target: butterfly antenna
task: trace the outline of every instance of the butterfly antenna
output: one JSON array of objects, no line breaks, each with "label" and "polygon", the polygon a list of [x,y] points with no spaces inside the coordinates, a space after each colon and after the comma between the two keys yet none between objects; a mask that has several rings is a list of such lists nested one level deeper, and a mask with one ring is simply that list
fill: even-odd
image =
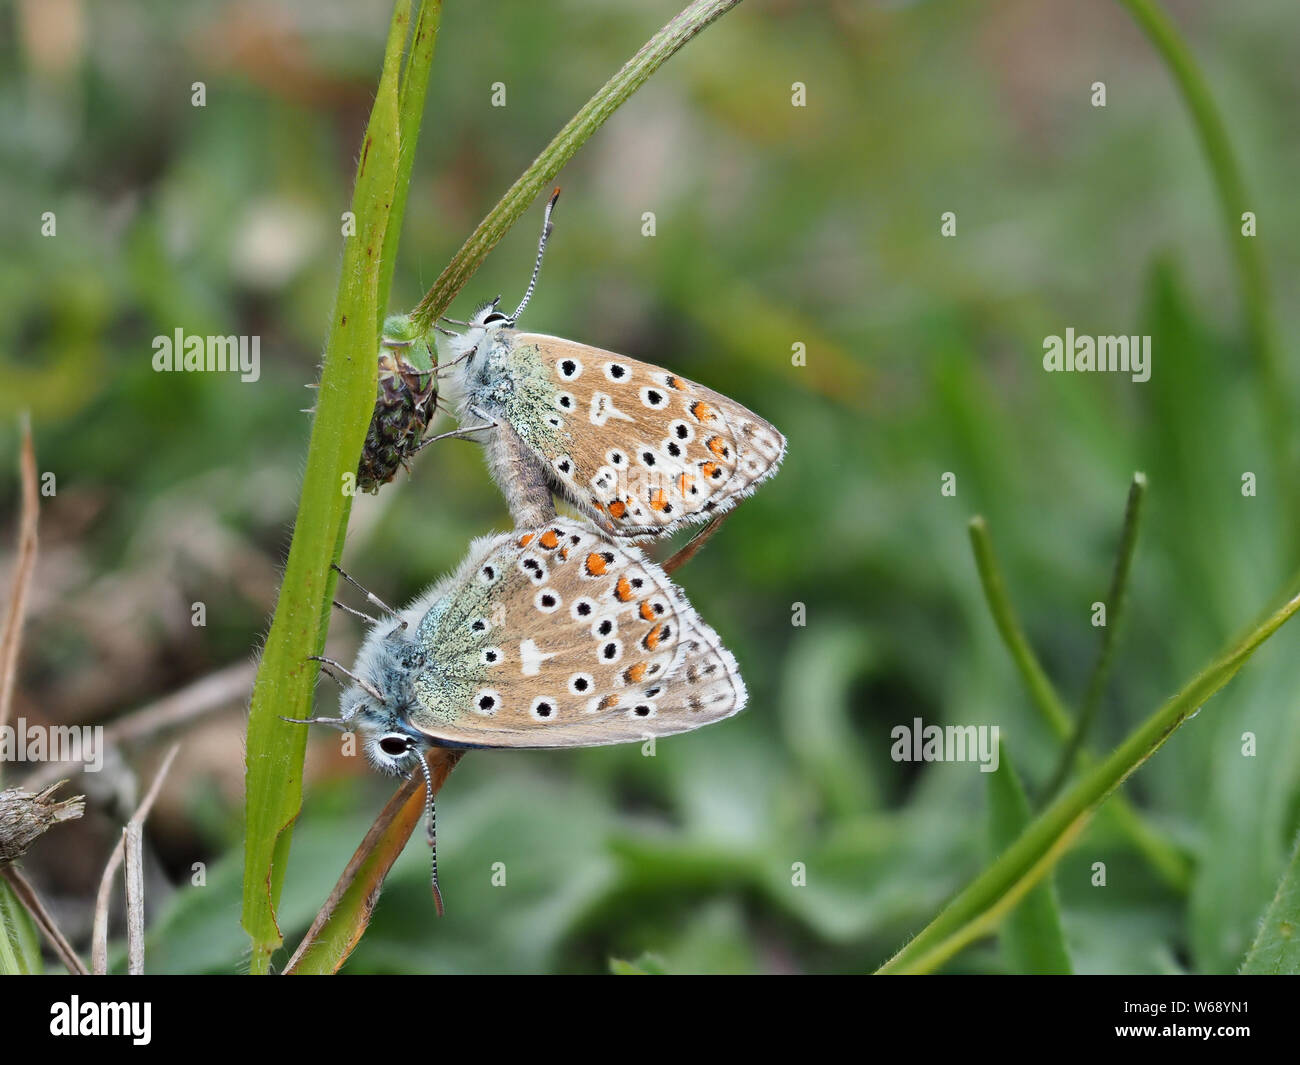
[{"label": "butterfly antenna", "polygon": [[423,751],[419,755],[419,761],[425,777],[426,785],[426,809],[427,819],[426,824],[427,838],[431,853],[431,883],[433,898],[437,915],[441,917],[445,912],[443,900],[439,885],[437,867],[435,791],[431,773]]},{"label": "butterfly antenna", "polygon": [[534,269],[531,278],[521,302],[509,320],[512,327],[519,318],[533,295],[539,275],[545,249],[547,242],[552,230],[551,215],[556,202],[560,193],[560,188],[556,187],[545,209],[544,222]]}]

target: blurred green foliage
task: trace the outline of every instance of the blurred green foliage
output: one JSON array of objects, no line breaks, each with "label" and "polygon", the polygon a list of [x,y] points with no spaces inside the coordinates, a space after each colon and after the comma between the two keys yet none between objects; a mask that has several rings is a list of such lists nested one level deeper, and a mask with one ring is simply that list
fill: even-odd
[{"label": "blurred green foliage", "polygon": [[[974,764],[895,764],[888,733],[898,723],[996,724],[1032,800],[1060,751],[1030,703],[989,618],[967,544],[967,519],[985,514],[1027,635],[1073,710],[1098,647],[1089,607],[1105,595],[1129,479],[1140,468],[1151,481],[1127,611],[1091,744],[1104,752],[1276,597],[1297,569],[1284,457],[1269,449],[1211,181],[1168,75],[1119,7],[1053,3],[869,5],[749,0],[664,67],[567,167],[547,263],[526,325],[671,366],[773,419],[791,442],[783,473],[745,504],[678,580],[737,655],[753,698],[737,720],[641,750],[469,754],[439,797],[440,872],[449,916],[433,918],[422,846],[403,855],[348,971],[863,971],[875,968],[988,860],[988,782]],[[110,717],[252,652],[264,631],[305,452],[309,398],[340,266],[339,221],[381,57],[388,4],[65,4],[75,23],[40,18],[38,1],[9,7],[0,39],[0,410],[32,409],[41,471],[54,471],[23,677],[24,696],[56,718]],[[1286,629],[1124,788],[1149,821],[1196,856],[1190,894],[1169,889],[1103,816],[1056,871],[1061,921],[1075,972],[1235,971],[1275,890],[1300,823],[1300,740],[1294,632]],[[678,7],[676,1],[446,4],[389,311],[408,310],[493,202],[582,101]],[[1278,295],[1299,278],[1294,7],[1264,0],[1230,11],[1208,2],[1179,4],[1175,15],[1203,65],[1258,203],[1259,239]],[[504,526],[507,512],[474,447],[450,442],[424,452],[410,477],[356,502],[344,565],[385,600],[407,600],[460,559],[472,537]],[[210,860],[206,887],[181,886],[152,916],[150,971],[237,971],[247,940],[238,929],[240,805],[215,761],[194,772],[162,857],[174,870]],[[293,945],[392,787],[318,737],[279,916]],[[1079,333],[1152,335],[1152,380],[1043,373],[1042,338],[1072,326]],[[152,372],[152,337],[180,328],[188,333],[261,335],[261,380]],[[509,233],[450,313],[523,288],[533,256],[534,225]],[[990,940],[959,955],[950,971],[1002,971],[1007,959]],[[1290,401],[1300,306],[1277,301]],[[145,646],[125,649],[98,630],[100,598],[122,606],[110,620]],[[330,638],[347,654],[360,630],[340,615]],[[188,603],[208,603],[207,628],[189,626]],[[4,432],[0,465],[13,470],[16,432]],[[957,212],[957,236],[940,237],[941,212]],[[793,81],[807,83],[808,107],[790,107]],[[1092,82],[1107,83],[1108,106],[1089,106]],[[57,213],[57,237],[41,237],[41,212]],[[490,106],[494,81],[506,82],[508,107]],[[643,211],[655,211],[657,236],[641,236]],[[190,106],[193,82],[206,83],[206,107]]]}]

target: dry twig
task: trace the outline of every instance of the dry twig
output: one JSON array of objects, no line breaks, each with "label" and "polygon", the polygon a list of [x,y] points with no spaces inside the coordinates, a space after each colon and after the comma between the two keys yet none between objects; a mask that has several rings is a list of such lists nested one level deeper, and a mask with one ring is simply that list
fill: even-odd
[{"label": "dry twig", "polygon": [[[133,815],[108,860],[98,889],[92,935],[92,964],[95,975],[107,975],[108,912],[113,879],[126,854],[125,841],[132,826],[136,826],[138,844],[138,835],[161,789],[162,784],[179,750],[179,744],[174,744],[167,753],[148,792]],[[138,903],[140,910],[139,964],[141,972],[143,967],[142,908],[142,885],[133,894],[132,883],[132,865],[128,862],[127,884],[129,971],[136,975],[135,941],[131,939],[132,906]]]},{"label": "dry twig", "polygon": [[22,487],[22,502],[19,537],[13,589],[6,615],[3,633],[0,637],[0,727],[10,720],[27,594],[37,552],[37,524],[39,508],[38,502],[36,465],[29,421],[25,416],[22,425],[22,446],[20,464]]}]

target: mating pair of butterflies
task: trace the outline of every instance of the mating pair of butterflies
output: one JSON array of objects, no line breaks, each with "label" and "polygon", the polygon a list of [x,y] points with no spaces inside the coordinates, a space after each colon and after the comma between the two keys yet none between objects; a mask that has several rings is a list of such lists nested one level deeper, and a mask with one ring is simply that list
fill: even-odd
[{"label": "mating pair of butterflies", "polygon": [[[359,472],[360,487],[377,487],[419,449],[441,386],[458,397],[461,428],[439,435],[479,438],[517,526],[512,532],[476,540],[459,569],[400,612],[365,594],[388,615],[374,622],[352,670],[327,662],[354,682],[343,694],[340,718],[314,720],[359,733],[368,759],[382,771],[407,775],[426,767],[427,748],[553,748],[617,744],[684,732],[729,717],[744,707],[747,693],[733,657],[662,569],[633,542],[667,535],[688,524],[715,520],[775,473],[786,447],[781,433],[737,402],[657,366],[559,338],[516,331],[515,325],[534,290],[549,232],[552,196],[532,277],[520,306],[508,317],[494,301],[480,308],[448,344],[450,359],[440,367],[408,316],[387,322],[381,349],[381,392]],[[553,492],[587,517],[591,524],[555,516]]]},{"label": "mating pair of butterflies", "polygon": [[[407,392],[421,411],[439,387],[458,397],[461,428],[443,436],[472,435],[484,444],[489,465],[510,506],[516,532],[475,542],[460,569],[404,610],[373,628],[351,673],[360,681],[344,698],[343,719],[360,727],[373,763],[390,772],[409,771],[416,750],[432,745],[459,747],[559,747],[618,743],[684,731],[738,712],[746,698],[734,660],[664,572],[629,542],[657,537],[722,515],[777,470],[786,445],[774,426],[727,397],[660,367],[560,338],[519,332],[515,327],[536,286],[558,190],[547,205],[535,268],[523,299],[512,316],[497,310],[499,299],[483,306],[446,345],[449,357],[439,369],[426,343],[407,330],[385,329],[384,344],[413,377]],[[406,436],[387,438],[403,459],[417,450],[426,419],[405,424]],[[555,517],[552,492],[587,516],[594,528]]]}]

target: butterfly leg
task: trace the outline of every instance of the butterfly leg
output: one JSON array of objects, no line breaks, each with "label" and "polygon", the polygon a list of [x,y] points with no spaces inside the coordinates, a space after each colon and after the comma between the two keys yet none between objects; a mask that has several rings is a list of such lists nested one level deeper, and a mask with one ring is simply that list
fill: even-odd
[{"label": "butterfly leg", "polygon": [[716,532],[732,511],[725,511],[717,516],[679,550],[663,563],[665,573],[671,574],[691,560],[694,556]]},{"label": "butterfly leg", "polygon": [[[392,617],[401,621],[401,626],[404,630],[408,624],[401,618],[400,613],[392,608],[364,587],[336,564],[332,563],[331,568],[346,582],[360,591],[370,603],[378,607]],[[335,601],[333,604],[359,616],[368,618],[373,621],[377,620]]]},{"label": "butterfly leg", "polygon": [[469,439],[471,434],[488,430],[499,427],[496,421],[489,421],[485,424],[458,428],[423,440],[411,451],[412,456],[430,444],[444,439]]}]

